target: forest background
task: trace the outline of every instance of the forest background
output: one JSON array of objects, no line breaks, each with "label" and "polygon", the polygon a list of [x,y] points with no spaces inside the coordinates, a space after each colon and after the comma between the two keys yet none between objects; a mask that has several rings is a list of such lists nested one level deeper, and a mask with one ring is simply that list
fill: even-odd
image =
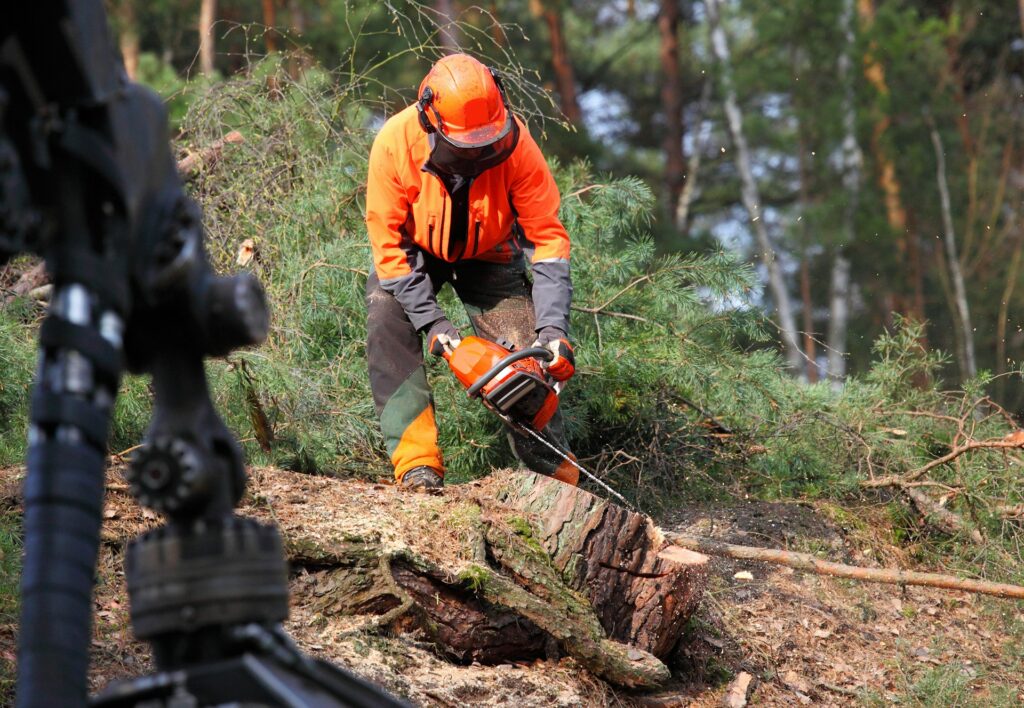
[{"label": "forest background", "polygon": [[[208,365],[214,396],[252,461],[302,472],[364,477],[389,475],[365,370],[365,283],[370,261],[362,208],[368,146],[386,116],[409,104],[432,60],[449,51],[468,50],[503,71],[516,109],[542,144],[563,194],[561,216],[573,239],[574,330],[580,369],[564,397],[572,446],[586,465],[661,519],[679,505],[748,499],[823,500],[844,529],[882,528],[909,564],[995,580],[1024,583],[1024,484],[1019,419],[1024,412],[1024,287],[1019,287],[1024,253],[1024,0],[735,0],[434,2],[341,0],[111,0],[107,4],[129,73],[166,97],[181,172],[204,209],[210,255],[219,271],[252,270],[267,287],[274,319],[268,344]],[[35,343],[45,292],[6,297],[0,312],[0,464],[22,465]],[[442,366],[429,364],[451,481],[463,481],[513,463],[498,422],[467,399]],[[112,430],[111,453],[123,460],[142,438],[151,408],[147,381],[130,376],[124,383]],[[18,519],[7,510],[0,521],[0,617],[16,617]],[[10,288],[33,264],[21,259],[0,272],[0,286]],[[441,303],[461,327],[468,321],[448,292]],[[1013,625],[1024,638],[1024,615]]]}]

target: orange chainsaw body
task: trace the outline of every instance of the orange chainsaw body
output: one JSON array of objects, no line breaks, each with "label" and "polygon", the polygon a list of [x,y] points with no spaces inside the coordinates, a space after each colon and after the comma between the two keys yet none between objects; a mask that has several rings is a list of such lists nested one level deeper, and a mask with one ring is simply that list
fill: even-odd
[{"label": "orange chainsaw body", "polygon": [[[528,425],[538,431],[544,429],[558,408],[558,394],[549,382],[542,366],[535,358],[525,358],[507,365],[479,390],[479,395],[488,406],[522,424]],[[513,348],[474,336],[467,336],[452,352],[445,352],[444,356],[457,379],[468,389],[512,352]]]}]

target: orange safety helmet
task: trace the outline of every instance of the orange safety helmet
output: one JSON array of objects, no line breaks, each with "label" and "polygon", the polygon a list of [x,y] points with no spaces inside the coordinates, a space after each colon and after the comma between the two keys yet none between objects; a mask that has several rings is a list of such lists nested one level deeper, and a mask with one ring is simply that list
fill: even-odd
[{"label": "orange safety helmet", "polygon": [[[421,83],[419,90],[419,102],[420,120],[427,132],[437,131],[442,137],[459,147],[481,147],[491,144],[510,131],[512,118],[498,74],[467,54],[452,54],[437,61]],[[431,121],[426,111],[428,107],[432,108],[436,122]]]}]

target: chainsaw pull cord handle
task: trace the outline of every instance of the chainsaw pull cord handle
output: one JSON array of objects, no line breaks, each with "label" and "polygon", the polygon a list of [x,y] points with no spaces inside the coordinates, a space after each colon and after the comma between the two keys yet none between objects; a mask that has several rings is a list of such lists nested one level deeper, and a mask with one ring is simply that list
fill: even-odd
[{"label": "chainsaw pull cord handle", "polygon": [[537,358],[550,362],[554,357],[554,353],[543,347],[531,347],[513,352],[500,360],[467,389],[468,397],[476,397],[485,386],[503,370],[512,363],[527,358]]}]

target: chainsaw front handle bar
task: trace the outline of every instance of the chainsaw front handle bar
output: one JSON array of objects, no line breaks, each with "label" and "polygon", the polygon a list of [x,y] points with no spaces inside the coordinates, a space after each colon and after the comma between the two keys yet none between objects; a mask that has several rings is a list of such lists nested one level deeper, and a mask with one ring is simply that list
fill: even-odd
[{"label": "chainsaw front handle bar", "polygon": [[554,352],[542,347],[532,347],[513,352],[500,360],[467,389],[468,397],[476,397],[485,386],[503,370],[512,363],[527,358],[538,358],[544,361],[551,361],[554,357]]}]

